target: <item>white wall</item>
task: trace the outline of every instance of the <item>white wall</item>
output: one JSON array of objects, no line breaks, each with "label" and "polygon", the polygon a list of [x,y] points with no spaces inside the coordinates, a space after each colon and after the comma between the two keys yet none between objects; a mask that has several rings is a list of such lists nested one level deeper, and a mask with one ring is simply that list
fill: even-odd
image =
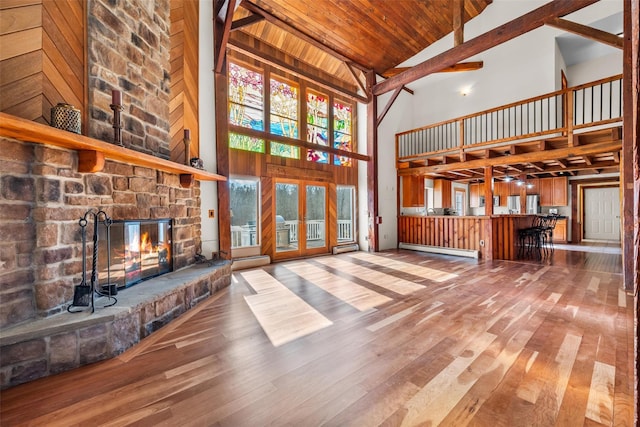
[{"label": "white wall", "polygon": [[[407,91],[402,91],[384,118],[378,130],[378,204],[379,214],[382,218],[382,222],[379,226],[379,250],[397,248],[397,177],[395,161],[395,134],[410,126],[412,113],[412,96]],[[391,93],[378,97],[378,114],[383,111],[390,99]]]},{"label": "white wall", "polygon": [[621,49],[608,55],[601,57],[569,67],[567,70],[568,82],[569,86],[575,86],[612,76],[623,72],[623,54]]},{"label": "white wall", "polygon": [[[358,198],[357,204],[358,220],[358,244],[361,250],[365,251],[369,251],[368,236],[368,203],[367,180],[367,163],[363,161],[357,161],[358,169],[358,186],[357,190]],[[367,154],[367,124],[368,120],[367,111],[367,107],[365,104],[357,103],[357,149],[360,154]]]},{"label": "white wall", "polygon": [[[216,172],[216,149],[214,85],[213,30],[213,2],[206,0],[200,0],[199,31],[199,115],[200,158],[204,161],[205,169],[211,172]],[[213,252],[217,253],[219,249],[218,218],[219,212],[217,198],[217,182],[201,181],[200,186],[201,193],[202,255],[209,259]],[[215,209],[215,219],[210,219],[207,213],[211,209]]]}]

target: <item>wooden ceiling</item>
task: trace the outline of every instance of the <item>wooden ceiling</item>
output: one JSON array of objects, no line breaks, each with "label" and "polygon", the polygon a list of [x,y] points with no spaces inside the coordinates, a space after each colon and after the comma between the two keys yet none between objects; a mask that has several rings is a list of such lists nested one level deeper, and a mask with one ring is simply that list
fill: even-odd
[{"label": "wooden ceiling", "polygon": [[[259,58],[276,65],[288,64],[288,70],[313,80],[314,75],[307,72],[308,67],[315,70],[315,83],[324,82],[331,88],[350,87],[352,99],[365,103],[369,102],[371,94],[378,95],[395,90],[392,101],[401,89],[409,90],[404,85],[435,72],[482,68],[482,63],[461,62],[474,55],[546,24],[604,43],[621,48],[623,43],[616,36],[559,18],[596,2],[592,0],[573,2],[552,1],[526,14],[471,40],[464,40],[464,24],[482,13],[493,0],[216,0],[216,12],[225,29],[223,45],[255,58],[268,47],[270,54]],[[567,147],[567,152],[561,155],[557,141],[543,141],[526,146],[514,146],[505,151],[486,150],[466,154],[464,160],[455,156],[442,155],[409,164],[411,171],[403,170],[401,174],[416,173],[456,180],[473,180],[484,175],[483,166],[492,164],[497,176],[529,173],[536,176],[611,172],[619,169],[618,145],[612,147],[605,153],[575,153],[574,147]],[[452,49],[410,68],[398,66],[432,44],[453,32]],[[364,77],[369,70],[387,79],[369,88],[365,88]],[[524,149],[531,154],[522,161],[518,160]],[[528,158],[536,152],[544,153],[539,160]],[[618,142],[617,136],[608,134],[605,139]],[[223,63],[217,59],[217,70]],[[592,145],[588,140],[583,146]]]},{"label": "wooden ceiling", "polygon": [[359,70],[373,70],[379,75],[391,76],[397,73],[394,68],[440,39],[453,32],[456,27],[461,31],[463,24],[481,13],[492,0],[324,0],[243,0],[235,10],[232,29],[243,32],[294,57],[353,85],[354,81],[353,73]]}]

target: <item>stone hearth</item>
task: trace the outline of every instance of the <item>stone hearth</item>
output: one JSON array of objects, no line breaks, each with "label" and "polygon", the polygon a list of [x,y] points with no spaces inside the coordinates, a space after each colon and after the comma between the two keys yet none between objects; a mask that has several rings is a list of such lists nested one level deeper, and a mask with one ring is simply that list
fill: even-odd
[{"label": "stone hearth", "polygon": [[231,263],[226,260],[213,263],[196,264],[186,268],[151,279],[119,292],[116,297],[119,301],[112,307],[100,308],[104,301],[97,300],[94,314],[88,308],[80,313],[63,313],[0,330],[0,379],[2,389],[117,356],[152,333],[230,284]]}]

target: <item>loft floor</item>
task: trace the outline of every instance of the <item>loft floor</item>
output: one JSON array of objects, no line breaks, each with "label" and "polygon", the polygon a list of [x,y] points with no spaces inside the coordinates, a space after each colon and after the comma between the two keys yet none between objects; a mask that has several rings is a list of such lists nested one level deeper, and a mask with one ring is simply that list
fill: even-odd
[{"label": "loft floor", "polygon": [[488,261],[405,251],[391,251],[374,254],[359,252],[280,263],[253,270],[235,271],[228,287],[117,358],[3,391],[0,418],[1,424],[74,425],[214,425],[227,426],[294,425],[370,426],[383,425],[509,426],[588,425],[632,425],[634,417],[633,297],[621,290],[621,254],[557,249],[552,259],[545,262]]}]

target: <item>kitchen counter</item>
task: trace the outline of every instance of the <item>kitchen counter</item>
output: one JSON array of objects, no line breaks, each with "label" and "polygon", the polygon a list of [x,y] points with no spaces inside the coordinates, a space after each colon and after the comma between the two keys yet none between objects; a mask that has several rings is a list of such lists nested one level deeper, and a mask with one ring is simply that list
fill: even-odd
[{"label": "kitchen counter", "polygon": [[518,230],[531,226],[537,214],[499,214],[488,216],[470,216],[402,215],[398,217],[398,242],[403,243],[435,247],[478,251],[481,258],[493,259],[516,260],[518,252]]}]

